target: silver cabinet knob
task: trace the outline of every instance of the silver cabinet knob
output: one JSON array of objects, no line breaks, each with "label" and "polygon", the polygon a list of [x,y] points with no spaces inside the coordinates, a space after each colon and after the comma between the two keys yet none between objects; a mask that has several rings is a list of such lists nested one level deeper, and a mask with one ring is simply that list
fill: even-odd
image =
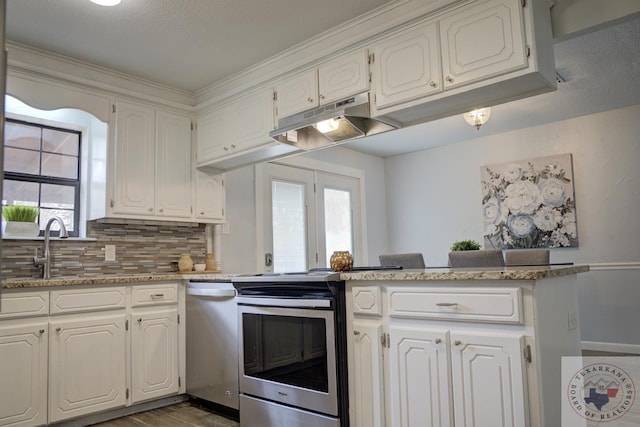
[{"label": "silver cabinet knob", "polygon": [[163,212],[163,208],[160,208],[159,211],[161,214]]},{"label": "silver cabinet knob", "polygon": [[443,341],[439,338],[437,338],[434,340],[435,344],[439,344]]},{"label": "silver cabinet knob", "polygon": [[229,149],[229,148],[225,146],[224,148],[223,146],[223,150],[225,151],[228,151]]},{"label": "silver cabinet knob", "polygon": [[452,83],[453,83],[454,79],[450,76],[446,76],[445,79],[447,82]]},{"label": "silver cabinet knob", "polygon": [[435,81],[431,81],[430,80],[429,85],[433,88],[437,87],[437,83],[433,82]]},{"label": "silver cabinet knob", "polygon": [[43,335],[45,333],[45,329],[40,329],[39,332],[40,335]]},{"label": "silver cabinet knob", "polygon": [[56,329],[55,329],[57,333],[60,333],[61,331],[61,327],[56,327]]},{"label": "silver cabinet knob", "polygon": [[360,335],[360,331],[356,330],[355,331],[354,329],[353,334],[356,336]]},{"label": "silver cabinet knob", "polygon": [[311,103],[313,102],[313,98],[310,97],[306,100]]},{"label": "silver cabinet knob", "polygon": [[149,207],[148,210],[149,212],[153,212],[153,208],[151,207]]},{"label": "silver cabinet knob", "polygon": [[455,340],[454,343],[455,346],[458,346],[462,344],[463,343],[459,340]]}]

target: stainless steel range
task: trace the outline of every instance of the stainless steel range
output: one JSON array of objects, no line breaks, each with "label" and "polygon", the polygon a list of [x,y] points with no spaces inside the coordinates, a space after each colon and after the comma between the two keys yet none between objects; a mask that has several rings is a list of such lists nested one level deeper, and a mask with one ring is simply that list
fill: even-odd
[{"label": "stainless steel range", "polygon": [[240,419],[242,427],[280,427],[285,426],[348,427],[348,398],[344,282],[339,280],[339,274],[325,271],[313,271],[308,273],[243,276],[234,278],[233,283],[238,292],[239,325]]}]

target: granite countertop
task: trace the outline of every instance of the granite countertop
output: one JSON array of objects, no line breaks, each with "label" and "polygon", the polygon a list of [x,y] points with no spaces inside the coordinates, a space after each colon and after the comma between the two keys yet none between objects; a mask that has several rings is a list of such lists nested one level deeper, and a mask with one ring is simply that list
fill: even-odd
[{"label": "granite countertop", "polygon": [[[443,268],[412,270],[383,270],[352,272],[343,272],[339,275],[342,280],[355,281],[417,281],[440,280],[535,280],[556,277],[590,271],[588,265],[572,265],[568,266],[518,267],[507,267],[502,269],[486,268],[457,269]],[[237,274],[221,273],[195,273],[183,274],[177,273],[169,273],[126,275],[55,277],[48,280],[32,278],[16,279],[7,279],[2,281],[2,288],[7,289],[91,285],[128,284],[142,284],[146,282],[154,282],[184,280],[230,280]]]},{"label": "granite countertop", "polygon": [[565,265],[563,266],[556,266],[506,267],[501,269],[491,268],[442,268],[411,270],[386,270],[351,272],[343,272],[340,276],[342,280],[353,281],[418,281],[441,280],[536,280],[580,273],[589,271],[589,265]]},{"label": "granite countertop", "polygon": [[144,274],[130,275],[119,275],[56,277],[47,280],[31,278],[19,279],[6,279],[2,281],[2,289],[28,288],[70,286],[83,285],[134,284],[141,284],[148,282],[172,281],[181,280],[230,280],[235,274],[213,273],[197,273],[183,274],[175,273]]}]

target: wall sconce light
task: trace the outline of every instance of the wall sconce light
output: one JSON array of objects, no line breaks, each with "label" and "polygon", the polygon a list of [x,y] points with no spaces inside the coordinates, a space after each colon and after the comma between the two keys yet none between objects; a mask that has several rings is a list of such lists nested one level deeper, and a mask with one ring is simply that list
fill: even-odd
[{"label": "wall sconce light", "polygon": [[485,108],[477,109],[464,114],[463,116],[467,123],[476,127],[479,131],[480,126],[484,124],[489,120],[491,114],[491,110],[490,106]]}]

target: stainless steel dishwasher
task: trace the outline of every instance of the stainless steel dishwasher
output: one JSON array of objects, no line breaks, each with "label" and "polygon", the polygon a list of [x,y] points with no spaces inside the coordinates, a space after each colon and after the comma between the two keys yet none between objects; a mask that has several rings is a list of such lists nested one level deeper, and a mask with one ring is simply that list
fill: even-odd
[{"label": "stainless steel dishwasher", "polygon": [[220,282],[212,281],[202,282],[192,281],[187,286],[186,308],[187,312],[186,331],[186,390],[189,395],[214,404],[214,410],[218,404],[224,409],[233,409],[232,414],[237,414],[238,407],[238,315],[236,299],[236,291],[231,282]]}]

